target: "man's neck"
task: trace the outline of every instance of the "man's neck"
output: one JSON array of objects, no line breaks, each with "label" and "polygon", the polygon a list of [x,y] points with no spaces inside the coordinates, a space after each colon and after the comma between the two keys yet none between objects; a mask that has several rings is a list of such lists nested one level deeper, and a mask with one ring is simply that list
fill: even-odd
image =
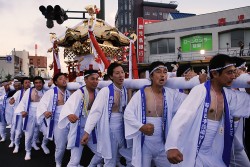
[{"label": "man's neck", "polygon": [[114,82],[113,82],[116,87],[120,89],[122,89],[123,85],[122,83],[121,85]]},{"label": "man's neck", "polygon": [[212,79],[211,82],[211,86],[213,90],[217,93],[221,93],[221,92],[223,88],[224,87],[220,85],[222,84],[220,84],[215,80]]},{"label": "man's neck", "polygon": [[63,92],[65,92],[66,88],[65,86],[61,87],[62,86],[56,86]]},{"label": "man's neck", "polygon": [[35,88],[36,91],[42,91],[42,89],[39,89]]},{"label": "man's neck", "polygon": [[95,91],[95,89],[90,88],[86,86],[86,90],[87,89],[89,93],[94,93]]},{"label": "man's neck", "polygon": [[152,84],[151,86],[154,93],[155,92],[157,94],[161,94],[162,92],[162,90],[163,86],[160,86]]}]

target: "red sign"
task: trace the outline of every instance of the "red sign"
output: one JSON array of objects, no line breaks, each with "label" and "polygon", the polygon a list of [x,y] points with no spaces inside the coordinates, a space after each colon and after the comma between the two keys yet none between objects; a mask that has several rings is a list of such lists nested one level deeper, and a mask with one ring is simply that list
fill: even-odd
[{"label": "red sign", "polygon": [[243,23],[244,21],[244,15],[242,14],[243,15],[238,15],[238,23]]},{"label": "red sign", "polygon": [[144,19],[142,17],[138,17],[140,18],[137,18],[137,38],[138,36],[137,43],[137,49],[138,61],[139,63],[143,63],[144,61]]},{"label": "red sign", "polygon": [[144,24],[147,25],[145,24],[156,23],[161,21],[163,20],[150,20],[144,19]]},{"label": "red sign", "polygon": [[226,24],[226,18],[221,18],[219,19],[218,20],[218,25],[221,26],[225,26]]}]

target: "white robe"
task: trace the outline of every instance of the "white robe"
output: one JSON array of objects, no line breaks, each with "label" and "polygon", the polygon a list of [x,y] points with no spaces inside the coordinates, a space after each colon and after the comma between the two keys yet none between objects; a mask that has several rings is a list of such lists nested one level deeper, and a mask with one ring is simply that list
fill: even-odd
[{"label": "white robe", "polygon": [[[11,97],[14,98],[15,101],[14,104],[10,105],[13,109],[13,110],[15,113],[15,110],[20,102],[21,90],[19,90]],[[14,112],[14,116],[13,120],[16,125],[16,117],[17,113],[16,115]],[[25,91],[24,91],[22,95],[24,95]]]},{"label": "white robe", "polygon": [[[176,149],[180,150],[183,155],[183,162],[176,165],[171,166],[188,167],[193,167],[195,163],[196,152],[200,128],[205,100],[206,94],[206,89],[204,84],[200,84],[192,89],[190,93],[181,105],[171,123],[165,146],[165,150]],[[237,117],[248,117],[250,114],[250,96],[246,93],[238,91],[235,91],[225,88],[224,89],[226,97],[229,107],[229,111],[232,116]],[[212,148],[215,155],[215,157],[222,157],[224,144],[224,134],[217,133],[214,140]]]},{"label": "white robe", "polygon": [[[133,139],[132,164],[133,165],[137,167],[141,167],[142,165],[142,158],[141,137],[142,132],[138,130],[143,126],[142,120],[141,91],[137,91],[137,92],[132,98],[127,106],[125,110],[124,116],[125,130],[125,135],[126,139]],[[166,96],[166,100],[168,109],[167,111],[167,115],[168,121],[167,119],[166,127],[165,136],[167,136],[169,127],[173,116],[174,116],[177,110],[183,101],[186,97],[186,94],[181,93],[175,90],[168,88],[165,87]]]},{"label": "white robe", "polygon": [[[52,112],[53,101],[54,95],[54,89],[49,89],[43,96],[38,104],[37,109],[37,114],[36,112],[37,116],[38,124],[41,124],[45,117],[44,114],[44,112],[48,111]],[[47,130],[46,129],[47,136],[48,138],[49,128],[51,118],[50,118],[46,119],[46,120],[48,127],[46,128]],[[67,89],[65,95],[70,95],[70,93]],[[55,109],[55,114],[57,113]],[[54,126],[57,126],[55,123]],[[66,99],[63,100],[66,101]],[[58,92],[59,94],[59,89]]]},{"label": "white robe", "polygon": [[[28,106],[29,95],[30,93],[31,88],[30,88],[26,90],[21,101],[20,102],[17,106],[14,112],[15,114],[20,115],[22,114],[20,113],[24,111],[27,112]],[[36,103],[35,105],[39,104],[37,102],[30,102],[30,106],[31,104],[32,103]],[[42,91],[45,93],[45,92],[43,89]],[[23,119],[23,124],[24,122],[24,117]],[[35,89],[34,87],[33,89]]]},{"label": "white robe", "polygon": [[[103,87],[99,92],[91,108],[88,118],[86,122],[85,129],[84,129],[89,135],[95,127],[96,125],[97,129],[97,152],[101,154],[104,159],[111,159],[112,157],[111,145],[110,136],[109,114],[108,105],[109,99],[109,88],[107,87]],[[127,142],[127,146],[130,147],[131,142]]]},{"label": "white robe", "polygon": [[[83,96],[82,91],[79,89],[73,93],[66,102],[63,107],[60,114],[58,123],[58,127],[62,129],[68,126],[68,124],[70,124],[70,128],[68,136],[68,140],[67,149],[71,149],[71,148],[75,147],[75,143],[77,134],[77,130],[78,122],[74,123],[70,123],[70,122],[68,119],[68,115],[73,114],[74,114],[78,117],[79,116],[81,104]],[[88,96],[88,92],[85,86],[84,89],[84,93],[86,98]],[[84,113],[86,112],[84,110],[82,113],[85,118],[88,116]],[[88,98],[84,101],[88,103]],[[81,123],[83,124],[83,120]]]}]

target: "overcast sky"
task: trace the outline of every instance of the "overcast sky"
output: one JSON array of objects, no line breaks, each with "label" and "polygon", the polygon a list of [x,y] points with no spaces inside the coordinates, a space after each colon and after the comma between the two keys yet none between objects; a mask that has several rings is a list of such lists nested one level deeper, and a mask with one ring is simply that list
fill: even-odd
[{"label": "overcast sky", "polygon": [[[39,6],[43,5],[45,6],[50,5],[54,6],[59,5],[66,10],[83,11],[86,5],[93,4],[100,6],[99,0],[0,0],[0,24],[1,28],[0,35],[0,56],[4,56],[11,53],[14,48],[18,51],[24,50],[29,51],[30,55],[34,55],[35,51],[34,47],[36,43],[38,46],[38,55],[48,56],[50,60],[51,56],[46,50],[52,46],[49,40],[49,32],[56,32],[58,37],[65,32],[67,27],[72,27],[80,22],[80,20],[69,20],[65,21],[62,25],[58,25],[55,21],[54,28],[50,29],[46,28],[46,20],[39,10]],[[202,14],[214,12],[236,8],[247,6],[249,6],[250,4],[248,0],[179,0],[177,9],[181,12],[189,13]],[[118,0],[105,0],[106,4],[106,20],[109,24],[114,25],[114,19],[117,9],[118,4]],[[167,3],[171,1],[161,0],[149,0],[151,1]],[[68,16],[75,17],[79,17],[82,15],[73,15],[69,13]],[[52,63],[48,61],[48,64]]]}]

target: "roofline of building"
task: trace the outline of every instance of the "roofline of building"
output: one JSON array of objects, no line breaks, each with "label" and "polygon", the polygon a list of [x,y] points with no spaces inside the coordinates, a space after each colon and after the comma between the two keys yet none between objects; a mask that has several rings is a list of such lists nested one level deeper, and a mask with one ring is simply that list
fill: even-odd
[{"label": "roofline of building", "polygon": [[153,2],[143,1],[142,5],[143,3],[143,6],[157,7],[164,8],[176,9],[178,5],[177,4],[163,3]]}]

